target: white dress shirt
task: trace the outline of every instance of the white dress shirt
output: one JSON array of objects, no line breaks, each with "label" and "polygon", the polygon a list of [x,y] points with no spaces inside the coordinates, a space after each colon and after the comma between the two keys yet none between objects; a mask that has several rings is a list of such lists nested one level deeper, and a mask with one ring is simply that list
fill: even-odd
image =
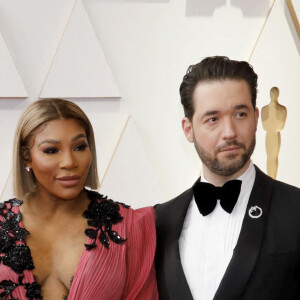
[{"label": "white dress shirt", "polygon": [[[214,296],[230,261],[239,236],[251,191],[253,187],[256,172],[252,161],[247,170],[238,179],[242,181],[240,194],[236,204],[231,214],[227,213],[220,205],[219,199],[213,212],[206,216],[201,216],[194,198],[192,200],[188,209],[179,241],[180,256],[183,269],[194,300],[211,300]],[[200,181],[207,182],[202,175]]]}]

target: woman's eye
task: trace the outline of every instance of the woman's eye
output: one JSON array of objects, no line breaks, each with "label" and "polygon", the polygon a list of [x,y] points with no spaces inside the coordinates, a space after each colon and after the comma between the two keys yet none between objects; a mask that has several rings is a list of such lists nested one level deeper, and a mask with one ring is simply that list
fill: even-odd
[{"label": "woman's eye", "polygon": [[78,145],[73,149],[76,151],[84,151],[88,146],[86,143],[82,143]]},{"label": "woman's eye", "polygon": [[54,154],[58,152],[59,150],[56,148],[50,147],[52,148],[47,148],[42,151],[46,154]]}]

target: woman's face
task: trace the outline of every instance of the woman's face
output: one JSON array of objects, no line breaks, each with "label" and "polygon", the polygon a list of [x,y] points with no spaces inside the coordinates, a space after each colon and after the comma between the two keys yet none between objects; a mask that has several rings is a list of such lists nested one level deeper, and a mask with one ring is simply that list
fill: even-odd
[{"label": "woman's face", "polygon": [[92,159],[92,157],[85,131],[81,124],[75,120],[71,119],[51,120],[44,126],[37,133],[33,138],[33,147],[30,149],[31,161],[26,164],[31,168],[36,180],[37,191],[39,196],[68,200],[76,198],[80,193],[86,181]]}]

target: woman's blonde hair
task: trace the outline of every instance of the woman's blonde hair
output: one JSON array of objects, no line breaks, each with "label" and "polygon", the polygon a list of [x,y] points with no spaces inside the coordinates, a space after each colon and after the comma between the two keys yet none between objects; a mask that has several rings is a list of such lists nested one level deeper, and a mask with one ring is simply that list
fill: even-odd
[{"label": "woman's blonde hair", "polygon": [[53,120],[66,119],[73,119],[79,121],[85,130],[89,146],[92,156],[92,162],[88,174],[85,185],[93,189],[98,189],[98,178],[96,152],[93,128],[88,118],[79,106],[72,102],[61,99],[41,99],[29,105],[22,114],[20,118],[16,129],[14,141],[13,168],[14,194],[17,198],[22,199],[27,194],[34,192],[35,188],[35,179],[32,172],[29,173],[25,171],[26,163],[31,160],[30,153],[30,149],[32,146],[32,139],[38,128]]}]

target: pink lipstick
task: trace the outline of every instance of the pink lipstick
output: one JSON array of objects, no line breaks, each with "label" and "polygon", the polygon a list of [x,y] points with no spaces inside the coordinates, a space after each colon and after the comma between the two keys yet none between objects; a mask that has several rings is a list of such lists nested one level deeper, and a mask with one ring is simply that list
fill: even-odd
[{"label": "pink lipstick", "polygon": [[60,184],[64,186],[65,187],[71,187],[75,186],[79,183],[80,179],[80,176],[76,175],[74,176],[65,176],[57,178],[56,180],[60,182]]}]

